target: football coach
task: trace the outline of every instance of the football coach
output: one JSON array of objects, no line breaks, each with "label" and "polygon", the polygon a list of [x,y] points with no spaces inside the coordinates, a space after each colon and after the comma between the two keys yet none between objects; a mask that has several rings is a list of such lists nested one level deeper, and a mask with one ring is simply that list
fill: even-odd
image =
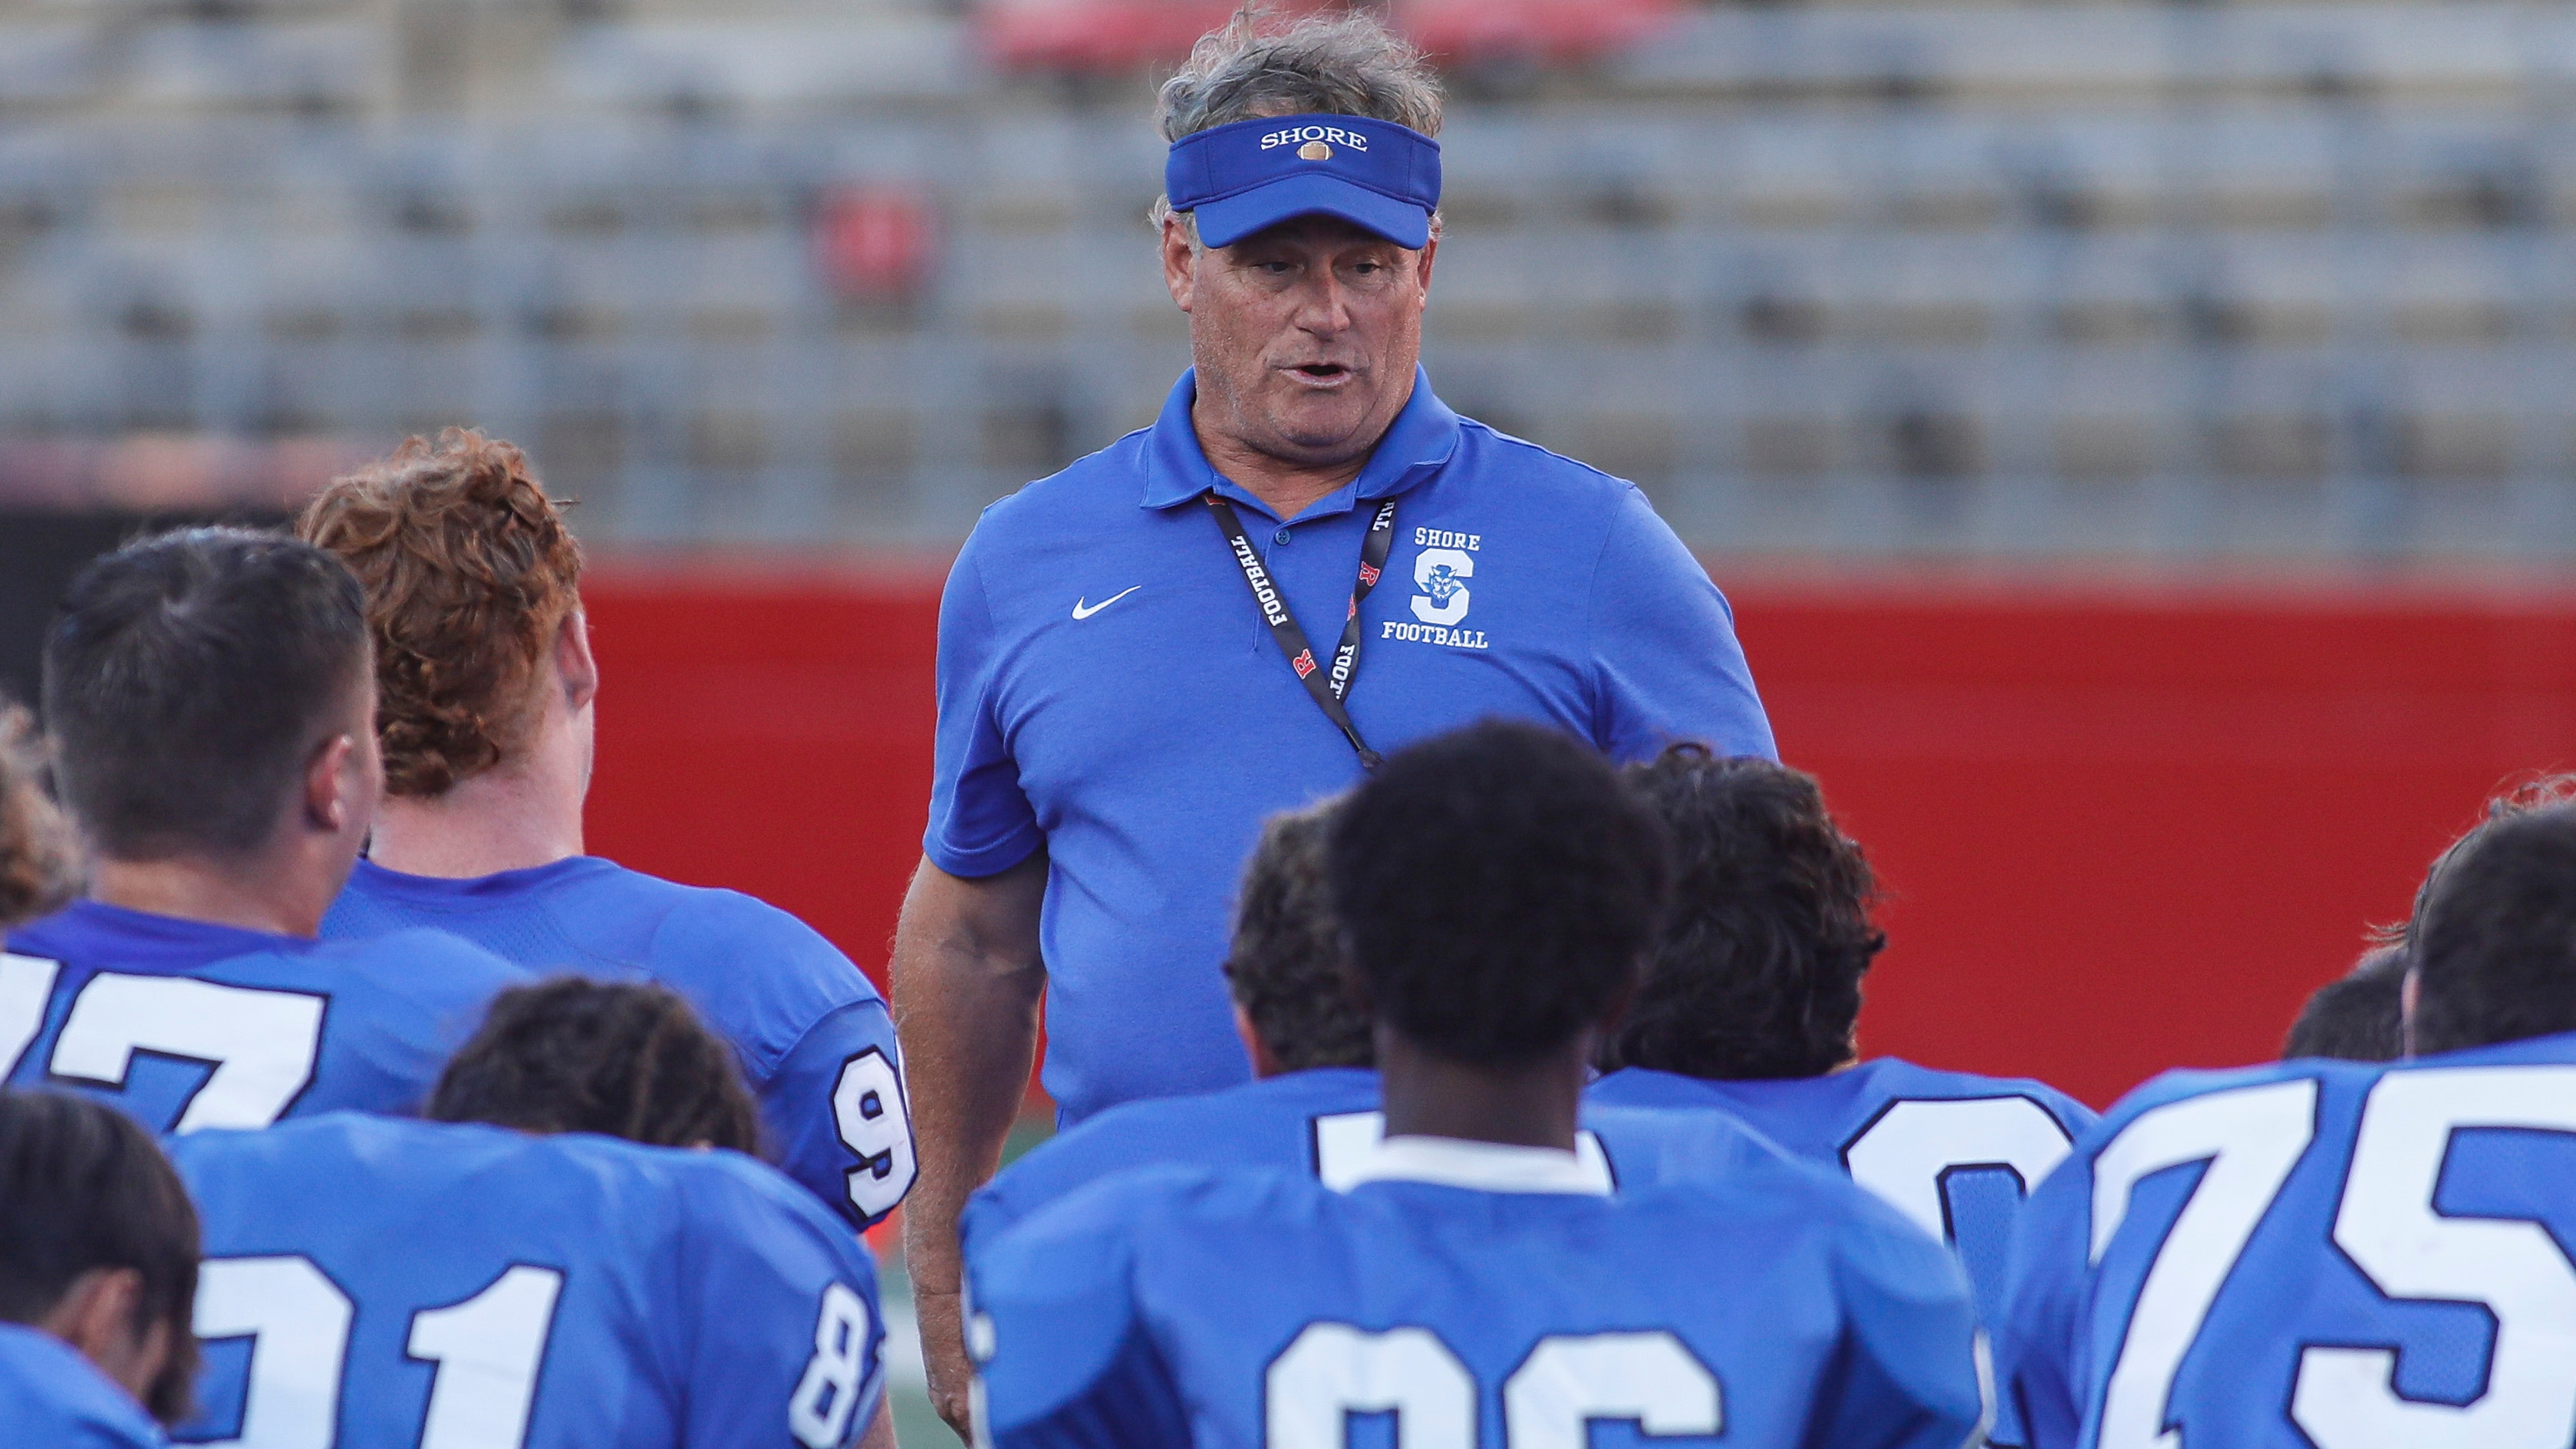
[{"label": "football coach", "polygon": [[936,769],[924,858],[901,913],[891,974],[921,1174],[907,1204],[907,1251],[939,1408],[954,1426],[965,1419],[955,1227],[962,1200],[993,1173],[1025,1082],[1043,994],[1050,1040],[1043,1080],[1067,1124],[1128,1099],[1211,1090],[1249,1079],[1220,968],[1235,877],[1264,817],[1348,786],[1386,750],[1492,715],[1544,720],[1625,761],[1689,737],[1728,753],[1772,755],[1773,741],[1721,594],[1635,486],[1458,416],[1435,395],[1416,358],[1439,238],[1441,92],[1420,54],[1362,14],[1265,31],[1246,16],[1204,39],[1158,99],[1169,152],[1157,221],[1165,282],[1190,323],[1193,360],[1152,425],[987,508],[947,577],[940,622]]}]

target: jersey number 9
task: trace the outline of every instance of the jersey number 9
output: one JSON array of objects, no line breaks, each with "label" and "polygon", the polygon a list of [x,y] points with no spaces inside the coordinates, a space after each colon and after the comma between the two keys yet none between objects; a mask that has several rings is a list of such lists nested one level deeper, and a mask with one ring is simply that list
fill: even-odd
[{"label": "jersey number 9", "polygon": [[842,1068],[833,1093],[834,1120],[841,1143],[861,1160],[845,1174],[849,1201],[864,1220],[874,1222],[903,1201],[918,1173],[914,1145],[900,1074],[883,1050],[872,1046],[850,1058]]}]

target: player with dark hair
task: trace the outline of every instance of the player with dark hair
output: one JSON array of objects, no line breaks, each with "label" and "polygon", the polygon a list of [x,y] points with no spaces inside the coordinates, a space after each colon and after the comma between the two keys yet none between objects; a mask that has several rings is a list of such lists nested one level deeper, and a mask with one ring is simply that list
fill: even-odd
[{"label": "player with dark hair", "polygon": [[55,909],[73,894],[75,873],[68,830],[39,781],[40,757],[31,714],[0,697],[0,930]]},{"label": "player with dark hair", "polygon": [[[1877,1200],[1812,1167],[1758,1153],[1720,1180],[1613,1187],[1586,1173],[1576,1153],[1578,1104],[1591,1049],[1632,992],[1666,895],[1665,834],[1591,750],[1536,726],[1488,723],[1399,752],[1353,793],[1332,828],[1327,876],[1375,1020],[1387,1132],[1342,1193],[1279,1169],[1137,1169],[1092,1185],[997,1233],[967,1214],[971,1344],[981,1364],[978,1441],[996,1446],[1254,1444],[1303,1449],[1343,1444],[1348,1415],[1396,1414],[1395,1438],[1414,1449],[1583,1444],[1590,1422],[1628,1419],[1649,1436],[1716,1436],[1741,1449],[1820,1444],[1957,1448],[1982,1426],[1972,1307],[1950,1256]],[[1477,1427],[1499,1407],[1503,1433]]]},{"label": "player with dark hair", "polygon": [[535,1133],[588,1132],[659,1146],[714,1146],[757,1156],[761,1149],[759,1119],[729,1049],[704,1027],[684,999],[663,987],[639,984],[609,987],[569,976],[506,992],[495,1000],[482,1028],[450,1060],[424,1114],[435,1121],[482,1121]]},{"label": "player with dark hair", "polygon": [[88,898],[8,934],[0,965],[0,1081],[67,1086],[103,1097],[159,1132],[263,1126],[282,1117],[342,1108],[414,1112],[448,1053],[470,1032],[492,994],[528,974],[449,935],[419,930],[368,942],[317,942],[317,927],[368,834],[379,785],[369,647],[358,585],[330,556],[291,539],[240,529],[200,529],[142,540],[89,564],[74,579],[44,645],[45,709],[61,794],[89,855]]},{"label": "player with dark hair", "polygon": [[1247,864],[1223,972],[1235,1003],[1237,1027],[1258,1078],[1321,1069],[1374,1067],[1375,1053],[1370,1015],[1350,988],[1348,968],[1341,948],[1339,920],[1332,907],[1324,869],[1336,798],[1268,820]]},{"label": "player with dark hair", "polygon": [[[2361,1061],[2389,1061],[2404,1054],[2401,998],[2412,959],[2407,948],[2417,927],[2414,916],[2402,924],[2373,928],[2374,945],[2346,976],[2317,989],[2295,1021],[2285,1042],[2282,1057],[2322,1056]],[[2450,844],[2429,868],[2413,904],[2419,917],[2448,864],[2490,824],[2576,801],[2576,775],[2548,774],[2534,777],[2499,793],[2486,802],[2479,825]]]},{"label": "player with dark hair", "polygon": [[2454,847],[2437,867],[2426,902],[2410,926],[2409,1002],[2402,1024],[2409,1056],[2425,1056],[2576,1032],[2576,802],[2498,811]]},{"label": "player with dark hair", "polygon": [[888,1449],[874,1263],[847,1224],[778,1172],[741,1155],[755,1120],[728,1047],[660,986],[565,979],[509,991],[439,1082],[432,1122],[338,1113],[256,1132],[205,1132],[175,1142],[172,1154],[205,1217],[205,1260],[194,1322],[207,1341],[248,1340],[208,1369],[190,1436],[357,1449],[776,1449],[840,1449],[863,1436]]},{"label": "player with dark hair", "polygon": [[2430,899],[2449,865],[2481,836],[2486,827],[2519,816],[2576,803],[2576,773],[2541,773],[2500,790],[2484,803],[2478,823],[2449,844],[2433,861],[2417,891],[2409,920],[2396,926],[2374,927],[2374,935],[2387,943],[2404,944],[2411,942]]},{"label": "player with dark hair", "polygon": [[[2095,1114],[2043,1083],[1931,1069],[1894,1057],[1858,1060],[1857,1029],[1864,975],[1885,941],[1870,919],[1874,879],[1861,847],[1838,829],[1812,776],[1765,760],[1718,758],[1695,746],[1679,746],[1623,775],[1664,823],[1677,840],[1678,898],[1635,1004],[1601,1056],[1609,1072],[1588,1094],[1593,1102],[1634,1107],[1721,1107],[1799,1155],[1849,1173],[1959,1252],[1990,1322],[1999,1308],[2012,1216],[2023,1195],[2054,1167]],[[2009,1405],[2003,1405],[1994,1442],[2019,1443]]]},{"label": "player with dark hair", "polygon": [[326,938],[365,938],[416,925],[450,930],[534,971],[574,970],[615,979],[642,973],[679,991],[738,1052],[785,1170],[855,1224],[879,1219],[904,1198],[917,1172],[893,1027],[877,991],[840,950],[791,915],[738,892],[680,886],[585,853],[584,821],[600,678],[578,589],[583,557],[561,514],[514,445],[455,428],[432,442],[414,437],[392,455],[331,484],[306,507],[300,534],[338,557],[362,580],[381,696],[374,718],[384,751],[386,791],[369,851],[323,924]]},{"label": "player with dark hair", "polygon": [[198,1277],[198,1224],[185,1190],[147,1133],[113,1109],[66,1094],[0,1090],[0,1440],[34,1449],[145,1449],[165,1443],[160,1427],[187,1416],[199,1345],[191,1330],[191,1308]]},{"label": "player with dark hair", "polygon": [[2576,1427],[2576,1266],[2565,1247],[2576,1230],[2576,838],[2576,807],[2560,805],[2495,817],[2448,854],[2412,926],[2410,1035],[2419,1057],[2383,1064],[2308,1058],[2228,1072],[2169,1072],[2129,1095],[2033,1195],[2020,1221],[1998,1363],[2024,1404],[2034,1449],[2176,1443],[2278,1449],[2564,1444]]},{"label": "player with dark hair", "polygon": [[[1273,1167],[1309,1172],[1329,1186],[1346,1186],[1384,1135],[1372,1012],[1352,981],[1325,872],[1335,801],[1268,820],[1246,869],[1225,973],[1237,1004],[1238,1027],[1256,1071],[1256,1082],[1214,1093],[1140,1101],[1109,1109],[1044,1142],[998,1175],[975,1199],[979,1230],[991,1234],[1086,1184],[1126,1168],[1152,1164]],[[1576,1146],[1586,1171],[1615,1186],[1734,1173],[1748,1154],[1778,1155],[1779,1149],[1731,1121],[1711,1112],[1690,1115],[1587,1106]]]},{"label": "player with dark hair", "polygon": [[1853,1065],[1863,978],[1886,941],[1869,916],[1876,888],[1863,850],[1836,827],[1811,776],[1757,758],[1717,758],[1698,745],[1680,745],[1622,773],[1675,835],[1680,878],[1676,905],[1637,1000],[1604,1055],[1611,1065],[1643,1064],[1712,1081],[1808,1079]]},{"label": "player with dark hair", "polygon": [[2369,1062],[2392,1061],[2403,1054],[2401,1026],[2403,981],[2408,969],[2408,954],[2402,943],[2382,945],[2367,952],[2348,974],[2320,987],[2310,996],[2286,1036],[2282,1058],[2323,1057]]}]

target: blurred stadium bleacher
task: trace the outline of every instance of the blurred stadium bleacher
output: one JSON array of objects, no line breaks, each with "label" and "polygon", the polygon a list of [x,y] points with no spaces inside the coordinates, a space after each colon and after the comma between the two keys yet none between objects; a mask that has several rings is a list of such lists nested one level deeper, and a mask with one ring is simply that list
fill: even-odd
[{"label": "blurred stadium bleacher", "polygon": [[[1419,0],[1389,13],[1456,57],[1447,218],[1428,346],[1435,381],[1462,410],[1639,481],[1692,542],[1717,552],[2355,560],[2576,557],[2576,6],[2496,0],[2283,4],[2184,3],[1442,4]],[[923,546],[959,538],[984,502],[1147,420],[1188,353],[1141,220],[1160,178],[1147,68],[1227,7],[1188,0],[733,0],[0,0],[0,504],[269,505],[409,431],[466,421],[526,442],[597,542]]]}]

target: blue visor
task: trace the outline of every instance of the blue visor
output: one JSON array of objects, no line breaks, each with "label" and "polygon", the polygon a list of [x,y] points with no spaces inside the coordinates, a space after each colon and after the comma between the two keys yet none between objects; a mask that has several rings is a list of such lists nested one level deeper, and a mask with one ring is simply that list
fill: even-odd
[{"label": "blue visor", "polygon": [[1166,193],[1174,210],[1194,213],[1203,244],[1226,247],[1277,223],[1312,213],[1336,216],[1408,249],[1428,244],[1431,214],[1438,204],[1442,183],[1439,143],[1402,125],[1354,116],[1323,114],[1247,120],[1193,133],[1173,143],[1166,165]]}]

